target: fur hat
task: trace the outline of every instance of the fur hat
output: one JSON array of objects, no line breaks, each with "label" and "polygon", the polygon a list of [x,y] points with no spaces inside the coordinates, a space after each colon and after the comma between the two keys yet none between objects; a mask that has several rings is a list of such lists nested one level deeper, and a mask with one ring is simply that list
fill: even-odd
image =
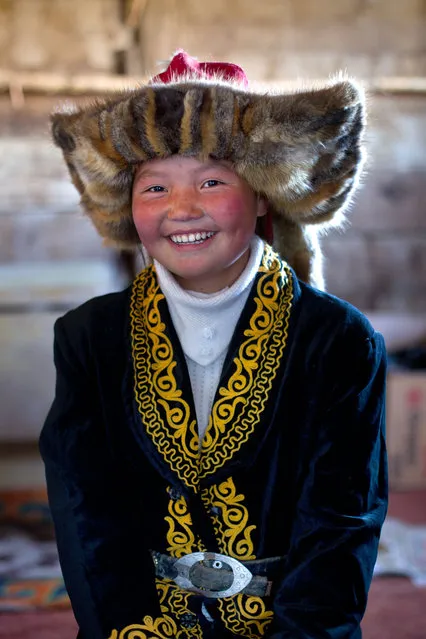
[{"label": "fur hat", "polygon": [[180,50],[172,60],[167,70],[154,78],[147,85],[123,92],[90,105],[56,113],[52,116],[53,140],[62,150],[74,184],[80,193],[82,206],[103,238],[116,246],[131,247],[140,243],[133,221],[131,205],[133,179],[137,165],[147,160],[178,154],[205,159],[209,158],[230,160],[236,172],[258,193],[267,199],[274,232],[274,247],[294,268],[301,279],[322,288],[323,284],[318,236],[325,227],[340,224],[346,207],[355,189],[362,162],[362,133],[364,125],[364,98],[362,90],[353,82],[343,78],[331,81],[323,86],[290,94],[279,92],[256,92],[248,89],[246,76],[240,66],[224,63],[200,63]]}]

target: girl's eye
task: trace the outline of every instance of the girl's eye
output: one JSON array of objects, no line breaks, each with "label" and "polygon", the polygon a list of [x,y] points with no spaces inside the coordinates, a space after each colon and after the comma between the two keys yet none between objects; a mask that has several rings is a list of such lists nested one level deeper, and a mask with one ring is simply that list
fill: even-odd
[{"label": "girl's eye", "polygon": [[144,191],[147,192],[156,193],[165,191],[165,188],[159,185],[155,185],[155,186],[150,187]]},{"label": "girl's eye", "polygon": [[203,183],[203,187],[211,188],[212,187],[218,185],[222,183],[218,180],[214,179],[210,179]]}]

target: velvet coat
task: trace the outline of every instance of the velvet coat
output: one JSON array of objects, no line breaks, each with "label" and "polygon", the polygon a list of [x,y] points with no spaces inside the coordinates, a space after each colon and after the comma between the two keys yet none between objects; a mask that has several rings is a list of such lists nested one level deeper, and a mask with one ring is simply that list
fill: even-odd
[{"label": "velvet coat", "polygon": [[[56,395],[41,434],[40,443],[63,573],[82,639],[200,638],[360,639],[360,624],[365,608],[387,502],[387,472],[385,442],[385,349],[383,340],[361,313],[347,303],[299,282],[293,271],[266,246],[263,260],[229,347],[206,435],[199,454],[195,411],[185,359],[152,266],[141,273],[127,290],[93,299],[56,321],[54,350],[57,373]],[[200,550],[218,551],[243,561],[280,556],[284,559],[267,598],[238,594],[209,606],[215,624],[208,624],[200,611],[202,598],[178,588],[171,580],[155,578],[150,549],[178,557]]]}]

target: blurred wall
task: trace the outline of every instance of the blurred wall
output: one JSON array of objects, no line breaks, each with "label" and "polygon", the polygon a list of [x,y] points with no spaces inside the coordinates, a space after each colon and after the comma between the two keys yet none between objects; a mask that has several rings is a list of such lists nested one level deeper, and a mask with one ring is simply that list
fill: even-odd
[{"label": "blurred wall", "polygon": [[225,58],[243,65],[251,78],[280,79],[287,77],[323,77],[340,68],[347,68],[349,72],[365,77],[380,76],[410,76],[423,75],[426,69],[426,53],[424,47],[426,9],[423,0],[291,0],[217,0],[209,6],[196,0],[154,0],[141,3],[145,6],[140,23],[139,48],[145,68],[151,68],[159,60],[168,58],[171,48],[183,47],[195,52],[201,58]]},{"label": "blurred wall", "polygon": [[[0,0],[0,228],[0,347],[3,355],[0,367],[0,398],[4,408],[0,424],[0,438],[19,441],[35,438],[52,395],[54,376],[51,360],[52,325],[56,317],[88,297],[123,286],[123,274],[117,268],[117,254],[105,248],[78,208],[78,196],[70,183],[59,152],[51,144],[48,131],[48,114],[56,104],[71,97],[72,80],[81,77],[93,92],[113,77],[140,76],[157,71],[179,46],[201,59],[231,60],[242,65],[253,82],[325,78],[340,69],[376,85],[369,99],[368,168],[359,194],[348,215],[351,224],[344,234],[334,232],[324,239],[328,289],[367,311],[426,311],[426,91],[417,89],[426,69],[426,4],[420,0],[262,0],[217,0],[212,4],[193,0]],[[388,90],[393,81],[398,90]],[[377,86],[389,87],[378,92]]]},{"label": "blurred wall", "polygon": [[229,59],[245,66],[250,77],[267,80],[298,77],[323,77],[339,68],[347,68],[349,72],[367,78],[377,76],[422,76],[426,70],[425,30],[426,10],[423,0],[282,0],[217,0],[209,4],[196,0],[0,0],[0,58],[2,67],[30,70],[65,70],[71,73],[90,71],[115,72],[119,52],[123,52],[125,71],[131,74],[151,71],[159,61],[168,59],[175,48],[183,47],[202,59]]}]

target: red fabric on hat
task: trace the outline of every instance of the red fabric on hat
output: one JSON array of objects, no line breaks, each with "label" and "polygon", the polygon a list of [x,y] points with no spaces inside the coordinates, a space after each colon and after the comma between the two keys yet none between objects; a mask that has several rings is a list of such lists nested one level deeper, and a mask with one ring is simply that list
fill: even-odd
[{"label": "red fabric on hat", "polygon": [[242,68],[235,64],[223,62],[199,62],[184,51],[180,49],[174,56],[166,70],[152,79],[152,82],[161,82],[166,84],[172,82],[182,76],[190,74],[192,76],[206,76],[209,78],[219,76],[226,80],[237,82],[246,88],[248,87],[248,80]]}]

